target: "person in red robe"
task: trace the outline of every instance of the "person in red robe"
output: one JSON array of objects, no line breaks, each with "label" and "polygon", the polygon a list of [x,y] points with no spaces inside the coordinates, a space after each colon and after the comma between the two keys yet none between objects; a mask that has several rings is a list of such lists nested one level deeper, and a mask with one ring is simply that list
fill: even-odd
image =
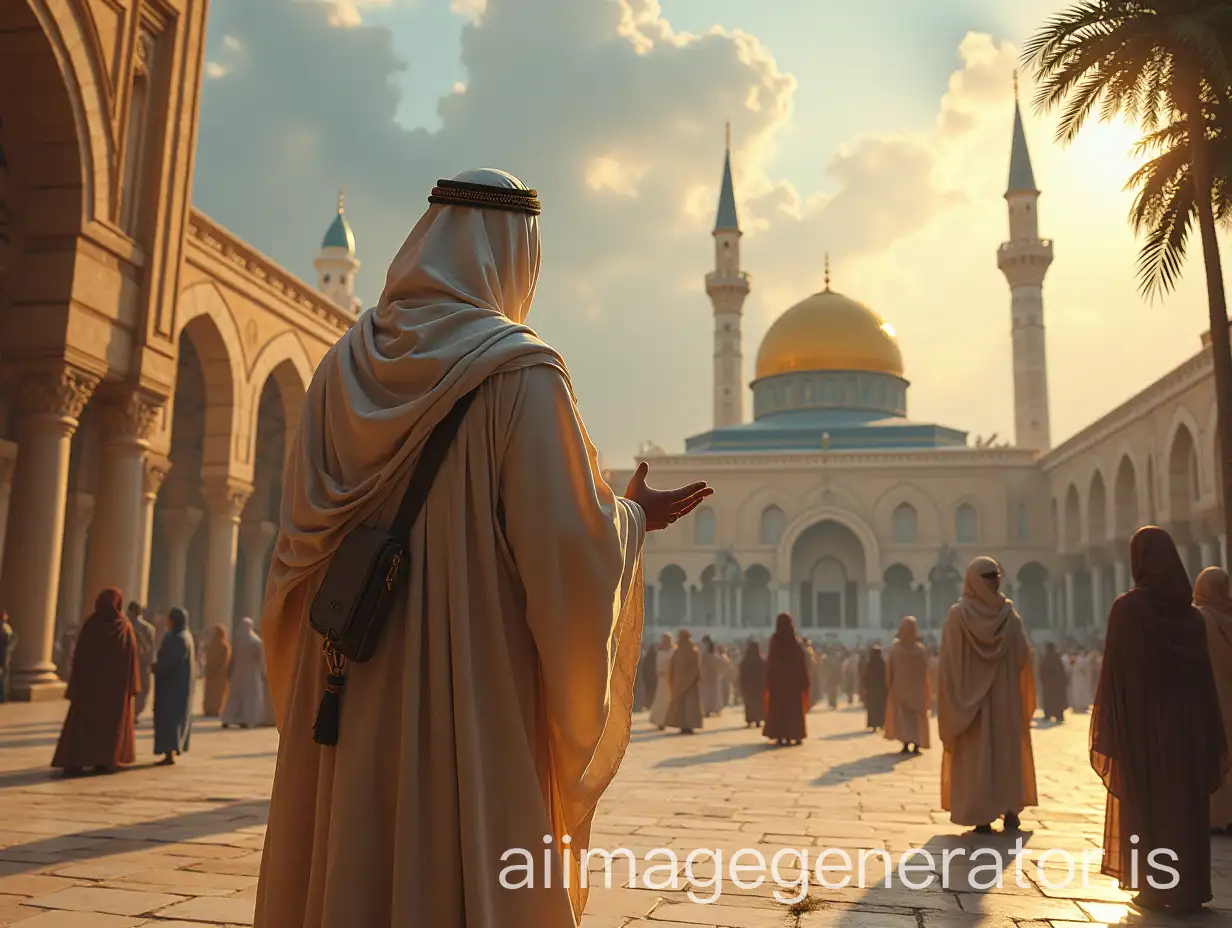
[{"label": "person in red robe", "polygon": [[1162,528],[1147,526],[1135,533],[1129,549],[1133,588],[1115,599],[1108,619],[1105,650],[1091,721],[1090,762],[1108,789],[1101,872],[1119,880],[1121,887],[1138,891],[1133,903],[1143,909],[1194,910],[1212,899],[1208,801],[1228,770],[1228,753],[1203,616],[1193,605],[1189,579],[1172,538]]},{"label": "person in red robe", "polygon": [[766,716],[762,731],[764,736],[781,744],[799,745],[806,736],[805,715],[810,706],[810,674],[804,650],[797,638],[791,615],[782,612],[777,618],[776,629],[770,640],[765,672],[766,686]]},{"label": "person in red robe", "polygon": [[136,760],[134,696],[140,691],[141,682],[137,641],[131,624],[122,612],[123,600],[120,591],[109,588],[98,595],[93,612],[82,627],[76,643],[72,670],[65,695],[70,704],[51,766],[65,771],[66,775],[80,774],[85,767],[106,773]]}]

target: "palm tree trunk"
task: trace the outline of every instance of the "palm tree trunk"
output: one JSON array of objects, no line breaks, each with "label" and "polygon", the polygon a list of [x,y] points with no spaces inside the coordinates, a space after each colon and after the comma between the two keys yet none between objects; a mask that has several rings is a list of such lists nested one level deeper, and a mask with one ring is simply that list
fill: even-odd
[{"label": "palm tree trunk", "polygon": [[1224,536],[1232,543],[1232,344],[1212,200],[1212,176],[1210,164],[1210,147],[1205,134],[1205,121],[1201,104],[1194,92],[1188,114],[1188,133],[1191,156],[1191,167],[1206,277],[1217,412],[1217,451],[1221,469]]}]

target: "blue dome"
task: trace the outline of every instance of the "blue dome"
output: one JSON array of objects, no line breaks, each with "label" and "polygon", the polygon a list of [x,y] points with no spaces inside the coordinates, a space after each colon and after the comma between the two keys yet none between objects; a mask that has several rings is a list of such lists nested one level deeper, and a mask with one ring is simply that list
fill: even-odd
[{"label": "blue dome", "polygon": [[322,248],[342,248],[352,255],[355,251],[355,241],[353,232],[340,207],[338,212],[328,229],[322,242]]}]

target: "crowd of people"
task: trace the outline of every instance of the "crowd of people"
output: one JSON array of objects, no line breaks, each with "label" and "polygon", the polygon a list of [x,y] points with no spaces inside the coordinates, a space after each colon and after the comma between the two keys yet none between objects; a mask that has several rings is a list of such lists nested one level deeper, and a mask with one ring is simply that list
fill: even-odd
[{"label": "crowd of people", "polygon": [[250,618],[241,619],[233,644],[224,628],[215,626],[205,646],[190,632],[187,611],[175,608],[149,622],[140,603],[130,602],[125,610],[120,590],[108,589],[98,595],[92,612],[80,628],[65,632],[59,641],[58,668],[66,683],[69,708],[51,765],[70,775],[113,772],[136,762],[136,724],[148,706],[152,705],[153,751],[159,765],[171,765],[190,748],[197,680],[204,680],[201,705],[204,718],[220,718],[222,727],[274,726],[274,715],[266,672],[263,646]]}]

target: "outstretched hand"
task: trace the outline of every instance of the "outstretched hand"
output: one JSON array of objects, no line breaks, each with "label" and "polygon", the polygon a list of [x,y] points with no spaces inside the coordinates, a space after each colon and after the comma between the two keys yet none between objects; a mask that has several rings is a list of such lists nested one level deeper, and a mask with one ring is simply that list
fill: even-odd
[{"label": "outstretched hand", "polygon": [[636,503],[645,511],[647,531],[662,530],[692,511],[706,498],[713,494],[713,489],[703,481],[668,490],[658,490],[648,487],[646,483],[648,464],[641,461],[623,496]]}]

